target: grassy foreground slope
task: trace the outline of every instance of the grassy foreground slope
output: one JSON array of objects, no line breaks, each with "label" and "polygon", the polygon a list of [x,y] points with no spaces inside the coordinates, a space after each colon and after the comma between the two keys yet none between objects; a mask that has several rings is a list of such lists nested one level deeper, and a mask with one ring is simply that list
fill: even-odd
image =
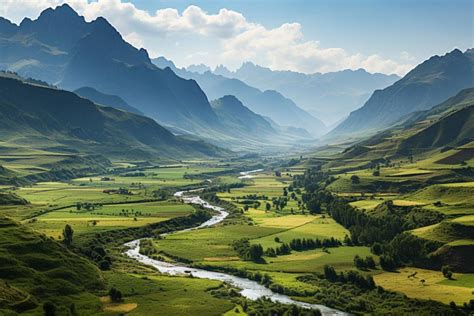
[{"label": "grassy foreground slope", "polygon": [[94,295],[90,293],[104,288],[104,281],[97,267],[85,259],[74,254],[61,244],[10,219],[1,216],[0,221],[0,279],[2,279],[0,286],[5,291],[10,294],[6,297],[0,297],[0,315],[2,309],[10,309],[19,312],[27,310],[35,311],[39,314],[42,309],[40,304],[48,300],[61,306],[69,306],[74,303],[83,310],[87,310],[86,306],[90,305],[90,310],[95,310],[94,304],[98,303]]}]

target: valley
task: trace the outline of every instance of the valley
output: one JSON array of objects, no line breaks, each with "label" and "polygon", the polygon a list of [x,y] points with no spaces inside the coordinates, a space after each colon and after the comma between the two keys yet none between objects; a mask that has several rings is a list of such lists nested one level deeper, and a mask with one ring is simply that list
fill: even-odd
[{"label": "valley", "polygon": [[[474,53],[472,42],[448,35],[453,20],[457,33],[465,35],[462,18],[468,11],[460,0],[452,7],[442,3],[391,7],[392,3],[338,4],[274,2],[270,11],[260,3],[231,2],[228,10],[221,2],[199,1],[182,9],[178,3],[113,0],[81,1],[63,0],[34,4],[24,1],[2,3],[0,22],[0,316],[105,316],[194,315],[202,316],[474,315]],[[377,20],[389,12],[391,21],[406,8],[418,12],[416,21],[433,27],[421,27],[407,18],[394,27]],[[441,29],[430,20],[441,13],[448,16]],[[328,46],[328,38],[352,47],[354,51]],[[386,44],[374,30],[384,32]],[[365,43],[363,51],[352,42]],[[328,21],[338,27],[321,27]],[[430,33],[436,42],[422,37]]]},{"label": "valley", "polygon": [[[382,295],[391,295],[397,298],[395,305],[365,306],[363,310],[377,312],[404,306],[417,306],[421,310],[428,308],[423,300],[433,300],[443,304],[454,302],[459,306],[470,300],[472,284],[469,261],[455,262],[455,256],[442,257],[442,252],[462,253],[464,247],[472,247],[474,240],[470,230],[474,207],[472,182],[428,184],[430,179],[450,174],[474,164],[472,157],[464,166],[438,164],[434,158],[409,161],[394,161],[377,169],[381,173],[374,177],[372,168],[347,171],[339,165],[351,167],[350,160],[320,158],[315,155],[291,160],[290,166],[283,167],[288,161],[284,157],[229,161],[215,159],[188,161],[167,165],[145,165],[136,161],[118,161],[113,163],[108,172],[61,181],[41,182],[12,189],[6,184],[2,190],[25,200],[29,204],[1,206],[2,216],[7,216],[11,224],[1,226],[5,234],[14,222],[36,236],[62,244],[64,225],[70,225],[74,232],[71,251],[100,266],[101,282],[96,289],[88,290],[89,313],[112,313],[120,311],[135,315],[145,315],[157,305],[172,313],[185,315],[192,310],[212,315],[238,310],[252,314],[263,308],[285,309],[287,305],[241,298],[232,283],[206,280],[214,277],[186,277],[196,269],[225,273],[251,279],[276,293],[281,293],[301,302],[324,305],[339,310],[355,309],[343,296],[329,295],[328,290],[343,284],[331,282],[328,289],[324,272],[329,265],[338,271],[359,273],[385,289]],[[362,241],[353,241],[354,237],[351,226],[343,226],[338,218],[331,215],[330,204],[322,203],[320,211],[301,207],[308,191],[299,182],[320,165],[331,176],[325,185],[327,191],[343,198],[358,211],[376,217],[383,216],[385,206],[393,205],[395,212],[402,212],[409,223],[403,230],[414,236],[439,243],[440,258],[456,268],[452,281],[433,268],[405,267],[396,272],[387,271],[380,266],[380,256]],[[214,222],[211,226],[158,237],[162,232],[173,231],[175,226],[186,228],[197,226],[212,215],[201,214],[202,219],[180,222],[202,211],[198,205],[183,203],[174,191],[200,189],[205,191],[195,192],[212,204],[220,205],[230,214],[220,222]],[[136,237],[141,238],[140,253],[156,260],[190,267],[181,269],[185,276],[157,272],[148,262],[143,265],[122,255],[129,247],[121,245]],[[235,244],[243,239],[262,248],[261,258],[254,262],[242,256]],[[6,158],[2,164],[16,172],[33,167],[26,155]],[[47,296],[38,300],[49,299],[60,307],[71,303],[83,313],[84,296],[68,297]],[[123,294],[123,303],[105,303],[102,298],[110,287],[117,287]],[[355,256],[362,258],[371,257],[375,262],[375,268],[359,270],[354,263]],[[295,250],[295,240],[319,240],[328,246],[317,245]],[[45,258],[37,256],[36,262],[26,261],[40,273],[52,273],[50,268],[40,268]],[[7,282],[23,293],[30,289],[4,273]],[[362,290],[364,296],[381,301],[380,294],[372,294],[372,290]],[[409,182],[415,189],[399,193]],[[30,312],[40,309],[31,302]],[[258,169],[241,177],[242,171]],[[56,160],[56,156],[45,156],[46,160]],[[387,189],[371,189],[375,184]],[[416,272],[416,278],[405,277]],[[331,314],[322,307],[323,314]],[[279,251],[284,244],[288,249]],[[360,178],[355,184],[353,176]],[[422,278],[427,283],[419,285]]]}]

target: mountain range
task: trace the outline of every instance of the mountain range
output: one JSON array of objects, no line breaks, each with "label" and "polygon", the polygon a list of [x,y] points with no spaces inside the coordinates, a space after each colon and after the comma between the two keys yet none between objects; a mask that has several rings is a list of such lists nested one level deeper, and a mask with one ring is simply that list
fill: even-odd
[{"label": "mountain range", "polygon": [[159,159],[164,158],[176,158],[186,156],[199,156],[204,157],[225,155],[226,151],[200,141],[194,141],[175,136],[152,119],[128,112],[109,107],[100,106],[71,92],[54,88],[32,84],[12,78],[0,77],[0,133],[4,142],[19,144],[27,144],[35,148],[59,148],[63,151],[90,154],[102,154],[107,157]]},{"label": "mountain range", "polygon": [[349,117],[328,134],[326,138],[343,137],[347,135],[352,135],[378,131],[387,128],[403,119],[412,112],[427,110],[439,103],[456,94],[463,89],[474,87],[474,55],[472,49],[465,52],[456,49],[442,56],[433,56],[416,67],[401,79],[392,85],[382,90],[376,90],[365,104],[359,109],[351,113]]},{"label": "mountain range", "polygon": [[256,88],[265,90],[269,89],[279,91],[285,96],[293,100],[304,109],[316,117],[321,118],[327,125],[332,124],[348,116],[350,112],[361,106],[369,97],[374,90],[387,87],[399,79],[397,75],[387,75],[379,73],[369,73],[363,69],[353,70],[346,70],[335,72],[307,74],[290,71],[275,71],[246,61],[241,67],[234,71],[229,71],[225,66],[218,66],[213,73],[230,78],[236,78]]},{"label": "mountain range", "polygon": [[[30,77],[49,82],[63,89],[74,91],[98,103],[112,106],[148,116],[176,133],[195,135],[220,146],[237,149],[251,145],[259,148],[268,143],[275,145],[281,142],[295,142],[299,137],[294,134],[279,135],[284,129],[276,129],[271,139],[256,138],[248,132],[243,138],[244,127],[238,133],[216,114],[206,95],[196,81],[191,78],[182,78],[169,68],[161,69],[152,63],[146,50],[136,48],[125,41],[117,30],[102,17],[88,23],[70,7],[66,3],[53,9],[45,9],[36,20],[25,18],[18,26],[4,19],[0,20],[0,67],[10,71],[14,71],[25,77]],[[209,97],[215,99],[234,93],[221,93]],[[294,112],[286,112],[286,117],[292,117]],[[300,127],[300,122],[296,121],[295,127]],[[304,111],[302,120],[307,120]],[[273,108],[280,106],[273,102]],[[85,92],[84,87],[97,91],[89,90]],[[246,107],[246,100],[241,100]]]},{"label": "mountain range", "polygon": [[160,57],[152,60],[156,65],[163,69],[169,68],[181,77],[194,80],[196,81],[210,99],[216,99],[228,95],[233,95],[243,102],[243,104],[256,113],[268,117],[277,124],[285,127],[293,127],[306,129],[312,135],[317,137],[322,135],[328,131],[324,123],[299,107],[290,99],[286,98],[277,91],[273,90],[268,90],[262,91],[247,84],[240,80],[226,77],[221,75],[217,75],[209,71],[201,72],[193,72],[183,68],[176,67],[173,62],[163,57]]}]

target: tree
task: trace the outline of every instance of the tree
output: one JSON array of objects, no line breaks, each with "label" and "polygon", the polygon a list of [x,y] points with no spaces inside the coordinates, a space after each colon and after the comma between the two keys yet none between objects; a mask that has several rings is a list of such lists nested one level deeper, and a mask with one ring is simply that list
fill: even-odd
[{"label": "tree", "polygon": [[45,316],[55,316],[57,308],[56,307],[53,303],[49,302],[45,302],[43,305],[43,308]]},{"label": "tree", "polygon": [[350,179],[351,179],[352,184],[359,184],[360,182],[360,177],[356,175],[352,175]]},{"label": "tree", "polygon": [[381,256],[380,257],[380,266],[381,266],[383,270],[389,271],[393,271],[396,267],[396,263],[393,257],[384,255],[383,255]]},{"label": "tree", "polygon": [[74,232],[72,228],[69,224],[66,224],[66,225],[63,231],[63,237],[64,243],[68,246],[70,246],[72,244],[73,238],[73,234]]},{"label": "tree", "polygon": [[109,291],[109,296],[112,302],[121,302],[122,300],[122,295],[121,291],[117,289],[114,287],[112,287]]},{"label": "tree", "polygon": [[365,261],[357,255],[356,255],[353,260],[355,265],[357,269],[363,270],[367,269],[367,267]]},{"label": "tree", "polygon": [[251,260],[255,262],[258,262],[262,260],[262,256],[264,252],[263,249],[263,247],[259,244],[254,244],[250,246],[249,251],[249,255]]},{"label": "tree", "polygon": [[380,255],[382,252],[382,245],[380,243],[376,242],[371,246],[371,252],[376,255]]},{"label": "tree", "polygon": [[327,280],[332,281],[336,281],[337,279],[337,274],[335,270],[332,266],[326,265],[325,265],[323,269],[324,271],[324,276]]},{"label": "tree", "polygon": [[372,258],[374,257],[368,256],[365,259],[365,263],[366,267],[370,269],[374,269],[376,268],[376,264],[374,259]]},{"label": "tree", "polygon": [[449,265],[444,265],[443,267],[442,265],[441,271],[444,277],[451,280],[453,276],[453,273]]}]

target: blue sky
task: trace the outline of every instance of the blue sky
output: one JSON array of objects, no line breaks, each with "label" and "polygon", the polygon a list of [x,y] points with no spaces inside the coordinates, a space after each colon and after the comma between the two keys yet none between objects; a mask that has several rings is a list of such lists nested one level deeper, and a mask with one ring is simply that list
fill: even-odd
[{"label": "blue sky", "polygon": [[234,69],[247,60],[275,69],[286,69],[310,73],[362,67],[372,72],[396,73],[403,75],[415,65],[435,54],[443,54],[457,47],[464,50],[473,46],[474,30],[474,1],[466,0],[439,1],[401,0],[394,1],[374,0],[346,1],[340,0],[312,1],[295,0],[291,1],[234,0],[220,1],[203,0],[199,1],[143,0],[94,0],[92,4],[85,0],[37,0],[33,6],[31,0],[15,0],[13,5],[0,10],[1,14],[15,21],[26,15],[34,18],[40,11],[40,7],[53,6],[66,1],[90,21],[100,15],[105,16],[132,44],[146,48],[152,57],[162,55],[173,60],[179,67],[194,63],[204,63],[214,67],[220,63]]},{"label": "blue sky", "polygon": [[137,7],[143,8],[152,12],[158,9],[173,7],[181,11],[190,5],[196,5],[211,13],[215,13],[223,7],[243,13],[248,20],[256,21],[270,28],[276,27],[286,22],[298,22],[302,24],[305,35],[308,39],[316,40],[329,47],[342,47],[353,52],[362,52],[368,54],[376,52],[388,57],[397,57],[401,51],[408,52],[417,57],[422,59],[435,54],[441,54],[456,47],[464,50],[474,45],[474,1],[466,0],[399,0],[395,1],[381,0],[328,0],[322,1],[286,0],[270,1],[254,0],[238,0],[216,1],[212,0],[196,1],[179,1],[161,0],[157,1],[141,0],[133,0]]}]

